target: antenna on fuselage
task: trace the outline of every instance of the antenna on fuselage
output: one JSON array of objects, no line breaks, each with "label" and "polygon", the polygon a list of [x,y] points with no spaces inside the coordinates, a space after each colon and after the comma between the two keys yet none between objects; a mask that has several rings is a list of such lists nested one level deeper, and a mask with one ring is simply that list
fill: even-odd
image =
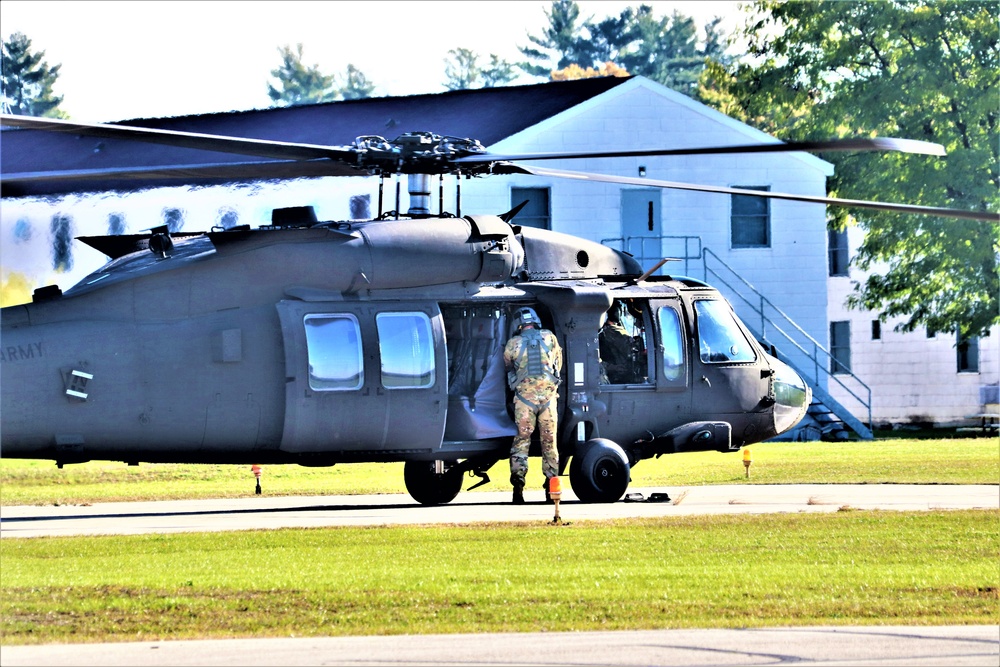
[{"label": "antenna on fuselage", "polygon": [[682,261],[678,258],[663,258],[652,267],[645,272],[635,280],[635,283],[641,282],[647,279],[669,261]]}]

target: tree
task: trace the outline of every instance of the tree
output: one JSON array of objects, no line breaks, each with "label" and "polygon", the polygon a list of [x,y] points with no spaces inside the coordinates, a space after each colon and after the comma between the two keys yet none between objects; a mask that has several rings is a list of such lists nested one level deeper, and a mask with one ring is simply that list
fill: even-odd
[{"label": "tree", "polygon": [[50,66],[43,60],[45,52],[32,53],[31,40],[22,33],[12,33],[8,40],[2,43],[2,65],[0,65],[4,111],[19,115],[57,117],[66,117],[58,108],[64,97],[54,95],[53,87],[58,78],[61,65]]},{"label": "tree", "polygon": [[611,76],[620,77],[628,77],[629,73],[624,69],[612,62],[608,61],[598,69],[592,67],[584,69],[577,65],[573,64],[562,70],[555,70],[551,72],[551,81],[562,81]]},{"label": "tree", "polygon": [[303,46],[300,42],[294,51],[288,46],[278,48],[282,58],[282,66],[270,72],[277,80],[278,87],[268,82],[268,94],[276,106],[285,106],[367,98],[374,92],[375,86],[355,65],[349,63],[343,76],[323,74],[316,65],[306,67],[303,63]]},{"label": "tree", "polygon": [[364,74],[352,64],[348,64],[343,84],[339,89],[338,94],[343,100],[363,99],[371,96],[375,88],[374,84],[368,81]]},{"label": "tree", "polygon": [[514,79],[513,65],[494,54],[490,54],[490,65],[482,68],[479,64],[480,56],[468,48],[460,48],[449,50],[449,57],[446,61],[445,74],[447,79],[444,85],[448,90],[460,90],[484,87],[493,87],[507,83]]},{"label": "tree", "polygon": [[697,32],[694,20],[675,11],[670,18],[655,18],[649,5],[642,5],[636,13],[628,30],[634,44],[617,59],[631,73],[645,76],[691,96],[696,90],[698,76],[704,64],[704,55],[698,51]]},{"label": "tree", "polygon": [[488,67],[482,69],[481,74],[483,81],[483,87],[489,88],[503,85],[510,82],[516,78],[514,71],[514,65],[494,54],[490,54],[490,63]]},{"label": "tree", "polygon": [[449,90],[463,90],[472,88],[479,77],[479,71],[477,65],[478,57],[472,50],[460,47],[456,49],[449,50],[448,54],[450,59],[446,61],[445,73],[446,77],[445,87]]},{"label": "tree", "polygon": [[[528,36],[534,44],[556,52],[556,56],[534,49],[521,47],[521,51],[537,64],[526,63],[519,66],[530,74],[545,75],[557,71],[565,74],[574,64],[584,71],[612,62],[634,75],[642,75],[690,96],[697,94],[699,76],[706,66],[706,60],[722,60],[725,44],[719,29],[721,18],[717,18],[705,25],[706,39],[699,45],[696,25],[693,19],[675,11],[670,17],[656,17],[650,5],[626,8],[616,17],[608,17],[596,22],[589,18],[579,23],[579,7],[570,0],[555,0],[547,14],[550,24],[542,37]],[[550,63],[559,57],[556,67],[544,67],[542,63]]]},{"label": "tree", "polygon": [[[523,71],[535,76],[548,77],[552,69],[563,69],[574,63],[584,68],[594,65],[594,59],[590,55],[590,48],[585,38],[581,36],[582,24],[577,24],[580,17],[580,8],[574,0],[553,0],[550,10],[545,12],[549,24],[540,38],[529,34],[528,39],[534,46],[518,47],[522,54],[532,62],[523,62],[518,65]],[[550,66],[555,59],[555,67]]]},{"label": "tree", "polygon": [[307,67],[303,63],[303,45],[298,43],[295,52],[288,45],[278,48],[282,58],[281,66],[271,71],[271,75],[277,79],[277,85],[267,83],[268,95],[276,107],[332,101],[337,99],[339,91],[335,88],[335,76],[322,74],[317,65]]},{"label": "tree", "polygon": [[[1000,211],[1000,146],[997,141],[1000,70],[998,3],[968,0],[894,0],[890,2],[786,2],[759,0],[752,5],[758,15],[746,28],[751,60],[728,68],[715,66],[708,77],[717,106],[785,140],[803,140],[845,136],[894,136],[942,143],[950,155],[945,159],[901,154],[834,154],[827,157],[837,168],[830,185],[834,195],[846,198],[892,200],[981,211]],[[856,221],[866,233],[854,263],[870,275],[857,284],[848,304],[905,320],[897,328],[907,332],[921,325],[938,332],[957,332],[964,337],[983,335],[1000,321],[1000,225],[884,212],[855,211]],[[852,222],[843,209],[830,209],[831,226],[839,228]]]}]

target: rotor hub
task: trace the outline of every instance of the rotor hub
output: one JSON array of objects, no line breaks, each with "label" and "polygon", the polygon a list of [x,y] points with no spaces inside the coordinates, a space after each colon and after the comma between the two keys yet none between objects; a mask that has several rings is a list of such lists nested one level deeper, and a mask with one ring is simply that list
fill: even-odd
[{"label": "rotor hub", "polygon": [[460,173],[475,174],[488,172],[489,164],[460,165],[453,163],[457,158],[487,153],[481,142],[472,139],[438,135],[430,132],[412,132],[403,134],[391,141],[376,135],[359,136],[352,145],[357,157],[357,165],[374,174],[456,174]]}]

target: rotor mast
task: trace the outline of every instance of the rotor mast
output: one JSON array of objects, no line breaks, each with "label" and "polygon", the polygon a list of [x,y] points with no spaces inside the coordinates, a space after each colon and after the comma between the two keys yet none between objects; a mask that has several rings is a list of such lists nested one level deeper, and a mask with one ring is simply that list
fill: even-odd
[{"label": "rotor mast", "polygon": [[[486,150],[479,141],[469,139],[438,135],[428,132],[414,132],[404,134],[390,142],[379,136],[363,136],[356,139],[354,146],[358,166],[383,178],[390,173],[396,180],[396,218],[399,214],[401,187],[399,179],[401,175],[406,174],[409,199],[408,217],[423,218],[431,216],[432,176],[440,176],[439,195],[440,203],[439,214],[443,215],[443,175],[454,174],[459,181],[456,191],[458,214],[460,216],[460,179],[463,175],[470,176],[490,172],[492,163],[480,163],[473,166],[455,164],[457,158],[486,154]],[[382,185],[380,181],[379,218],[383,213]]]}]

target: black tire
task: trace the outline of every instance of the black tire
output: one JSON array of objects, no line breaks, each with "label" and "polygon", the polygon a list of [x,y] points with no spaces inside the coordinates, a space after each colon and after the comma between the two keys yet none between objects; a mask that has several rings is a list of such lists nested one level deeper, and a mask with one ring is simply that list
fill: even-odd
[{"label": "black tire", "polygon": [[409,461],[404,464],[404,482],[407,490],[413,499],[424,505],[434,505],[445,504],[453,500],[461,490],[463,475],[459,470],[446,464],[445,472],[441,474],[435,473],[435,466],[433,461]]},{"label": "black tire", "polygon": [[581,501],[587,503],[613,503],[622,498],[626,491],[630,480],[630,467],[627,455],[621,447],[612,441],[599,438],[583,444],[573,456],[569,467],[570,481],[574,492]]}]

